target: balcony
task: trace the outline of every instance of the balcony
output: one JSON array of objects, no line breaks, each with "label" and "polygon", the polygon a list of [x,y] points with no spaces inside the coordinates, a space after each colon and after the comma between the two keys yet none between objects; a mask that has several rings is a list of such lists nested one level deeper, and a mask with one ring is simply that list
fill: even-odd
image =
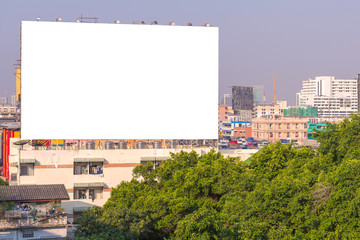
[{"label": "balcony", "polygon": [[58,210],[44,211],[37,211],[33,210],[29,211],[19,210],[11,210],[5,212],[4,217],[0,219],[0,229],[17,229],[25,227],[36,227],[45,228],[50,227],[67,226],[67,217],[66,213]]}]

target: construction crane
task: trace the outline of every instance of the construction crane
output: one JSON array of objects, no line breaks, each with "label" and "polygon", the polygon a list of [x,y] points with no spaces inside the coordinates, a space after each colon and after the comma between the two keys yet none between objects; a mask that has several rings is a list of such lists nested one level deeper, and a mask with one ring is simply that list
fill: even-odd
[{"label": "construction crane", "polygon": [[273,73],[273,84],[274,98],[274,106],[276,104],[277,100],[276,96],[275,81],[275,73]]}]

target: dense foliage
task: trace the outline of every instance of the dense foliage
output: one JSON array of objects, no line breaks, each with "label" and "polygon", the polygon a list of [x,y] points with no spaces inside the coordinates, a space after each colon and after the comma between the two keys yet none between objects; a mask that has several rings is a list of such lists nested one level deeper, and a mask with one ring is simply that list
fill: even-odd
[{"label": "dense foliage", "polygon": [[248,164],[233,158],[224,158],[221,154],[214,151],[199,157],[195,152],[182,152],[171,155],[171,159],[166,161],[162,167],[154,169],[152,163],[136,167],[133,172],[133,179],[129,182],[123,182],[111,192],[111,197],[102,209],[98,207],[89,210],[79,218],[78,238],[95,239],[355,239],[360,237],[360,154],[359,146],[360,140],[360,115],[352,115],[350,119],[336,125],[330,125],[326,130],[317,132],[317,139],[321,143],[317,152],[310,148],[298,148],[291,145],[271,144],[252,156]]}]

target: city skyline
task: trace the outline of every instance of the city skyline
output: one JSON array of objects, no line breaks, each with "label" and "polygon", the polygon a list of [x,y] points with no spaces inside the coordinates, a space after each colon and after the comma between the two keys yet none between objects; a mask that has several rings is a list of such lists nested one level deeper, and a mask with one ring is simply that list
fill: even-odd
[{"label": "city skyline", "polygon": [[199,1],[195,2],[185,1],[180,3],[161,1],[126,3],[111,1],[104,3],[98,3],[94,1],[79,1],[75,3],[71,1],[51,2],[36,0],[29,2],[21,0],[17,1],[0,1],[0,35],[5,37],[0,38],[0,96],[5,96],[6,91],[8,98],[15,89],[15,65],[20,57],[20,22],[24,20],[35,20],[39,16],[41,21],[55,21],[57,17],[61,17],[66,22],[73,22],[82,15],[88,17],[97,16],[100,23],[113,23],[116,19],[125,24],[130,24],[134,21],[143,20],[147,24],[154,20],[163,25],[168,25],[172,20],[178,25],[184,25],[190,21],[195,27],[207,23],[220,27],[220,87],[219,98],[230,91],[229,85],[244,86],[264,85],[268,104],[273,98],[272,83],[272,74],[275,73],[277,99],[282,100],[287,100],[290,105],[295,105],[296,94],[301,88],[301,81],[318,76],[332,76],[343,79],[355,79],[359,71],[356,59],[360,51],[356,40],[360,34],[355,29],[360,17],[357,13],[360,3],[356,1],[350,1],[342,2],[330,0],[292,2],[276,0],[269,2],[257,2],[231,1],[226,4],[213,1]]}]

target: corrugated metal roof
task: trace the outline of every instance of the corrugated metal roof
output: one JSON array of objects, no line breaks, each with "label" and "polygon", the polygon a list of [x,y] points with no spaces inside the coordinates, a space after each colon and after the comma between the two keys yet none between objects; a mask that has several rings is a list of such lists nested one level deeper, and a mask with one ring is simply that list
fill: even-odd
[{"label": "corrugated metal roof", "polygon": [[74,188],[77,187],[104,187],[105,184],[102,182],[94,182],[92,183],[74,183]]},{"label": "corrugated metal roof", "polygon": [[89,158],[74,158],[74,162],[104,162],[105,160],[104,158],[98,157],[91,158],[87,157]]},{"label": "corrugated metal roof", "polygon": [[64,200],[70,200],[69,196],[64,185],[62,184],[51,184],[47,185],[31,185],[9,186],[0,186],[0,201],[11,201],[18,202],[25,201],[23,202],[30,201],[41,201]]},{"label": "corrugated metal roof", "polygon": [[36,159],[20,159],[20,163],[34,163],[35,165]]},{"label": "corrugated metal roof", "polygon": [[154,160],[160,161],[164,161],[171,158],[169,157],[171,156],[156,156],[158,157],[152,156],[148,156],[150,157],[142,157],[140,158],[142,162],[143,161],[156,161]]},{"label": "corrugated metal roof", "polygon": [[73,212],[83,212],[87,210],[89,208],[87,207],[73,207]]}]

